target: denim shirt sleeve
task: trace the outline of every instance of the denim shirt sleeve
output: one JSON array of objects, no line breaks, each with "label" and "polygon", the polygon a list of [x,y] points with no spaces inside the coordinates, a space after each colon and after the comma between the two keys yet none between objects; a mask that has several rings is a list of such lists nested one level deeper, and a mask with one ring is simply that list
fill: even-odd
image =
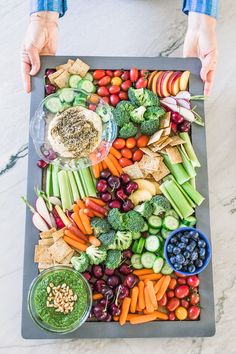
[{"label": "denim shirt sleeve", "polygon": [[58,12],[60,17],[62,17],[65,13],[67,9],[67,0],[30,0],[30,14],[41,11],[53,11]]},{"label": "denim shirt sleeve", "polygon": [[188,14],[190,10],[190,12],[196,12],[208,15],[209,16],[216,18],[218,18],[218,9],[219,1],[217,0],[184,0],[183,3],[183,9],[182,9],[185,14]]}]

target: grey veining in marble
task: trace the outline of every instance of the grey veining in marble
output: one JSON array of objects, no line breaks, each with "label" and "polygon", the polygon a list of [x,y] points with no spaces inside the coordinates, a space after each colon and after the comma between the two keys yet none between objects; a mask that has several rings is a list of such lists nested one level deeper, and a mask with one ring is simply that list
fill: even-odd
[{"label": "grey veining in marble", "polygon": [[[235,295],[236,291],[235,276],[235,258],[236,238],[235,232],[236,198],[236,160],[235,156],[236,146],[236,117],[235,113],[236,71],[235,63],[236,51],[235,41],[236,23],[236,10],[235,1],[229,0],[221,1],[220,16],[218,23],[219,58],[218,69],[212,95],[206,104],[208,158],[209,164],[209,180],[213,245],[213,256],[217,328],[216,335],[212,338],[200,339],[139,339],[94,340],[24,341],[20,335],[22,278],[25,209],[19,197],[26,193],[27,154],[29,98],[23,91],[20,76],[19,53],[21,42],[28,23],[28,1],[10,0],[0,7],[0,42],[1,46],[0,65],[1,69],[0,104],[1,133],[0,146],[0,218],[1,232],[0,265],[0,353],[7,354],[71,353],[106,354],[115,353],[136,354],[163,353],[188,354],[231,354],[236,353]],[[182,52],[183,37],[187,24],[187,20],[180,10],[182,1],[164,0],[70,0],[68,13],[60,21],[60,30],[58,54],[73,55],[149,56],[162,55],[181,56]]]}]

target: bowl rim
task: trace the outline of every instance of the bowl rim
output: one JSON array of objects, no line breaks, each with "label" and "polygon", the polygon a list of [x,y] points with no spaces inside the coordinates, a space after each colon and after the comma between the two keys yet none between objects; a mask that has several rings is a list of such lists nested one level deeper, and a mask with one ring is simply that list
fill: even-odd
[{"label": "bowl rim", "polygon": [[[209,240],[205,234],[199,229],[192,227],[182,227],[172,231],[169,235],[165,241],[164,250],[164,254],[166,261],[168,264],[173,270],[174,271],[182,275],[184,275],[188,276],[200,274],[208,265],[211,259],[211,254],[212,254],[210,241]],[[180,270],[176,270],[171,263],[167,254],[167,247],[171,238],[177,233],[183,231],[187,231],[187,230],[191,231],[195,231],[199,233],[202,239],[206,242],[208,255],[206,259],[204,264],[196,271],[192,273],[188,272],[185,272]]]}]

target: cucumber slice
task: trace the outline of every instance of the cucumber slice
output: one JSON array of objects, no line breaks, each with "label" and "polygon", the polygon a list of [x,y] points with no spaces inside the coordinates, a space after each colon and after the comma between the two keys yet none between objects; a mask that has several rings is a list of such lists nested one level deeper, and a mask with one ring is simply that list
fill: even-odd
[{"label": "cucumber slice", "polygon": [[57,97],[50,97],[47,99],[46,100],[44,104],[47,110],[51,112],[52,113],[56,113],[61,112],[59,111],[63,108],[61,100]]},{"label": "cucumber slice", "polygon": [[187,226],[191,226],[189,227],[195,226],[197,221],[196,217],[192,216],[187,217],[186,219],[182,220],[182,223]]},{"label": "cucumber slice", "polygon": [[131,264],[133,267],[133,268],[137,269],[141,269],[143,268],[143,264],[141,262],[141,255],[137,254],[133,254],[131,258]]},{"label": "cucumber slice", "polygon": [[182,222],[181,222],[179,226],[179,228],[185,227],[189,227],[187,225]]},{"label": "cucumber slice", "polygon": [[157,257],[154,262],[153,267],[153,272],[156,273],[160,273],[162,268],[164,264],[164,261],[162,257]]},{"label": "cucumber slice", "polygon": [[132,246],[132,251],[133,253],[137,253],[138,245],[139,240],[137,239],[136,239]]},{"label": "cucumber slice", "polygon": [[162,226],[161,233],[162,237],[165,239],[167,239],[170,233],[170,231],[166,229],[163,227]]},{"label": "cucumber slice", "polygon": [[145,247],[147,251],[154,252],[158,251],[158,250],[160,247],[161,246],[159,238],[157,236],[153,235],[154,236],[150,236],[146,238],[145,243]]},{"label": "cucumber slice", "polygon": [[144,247],[146,239],[143,237],[141,237],[138,241],[137,252],[135,253],[142,254]]},{"label": "cucumber slice", "polygon": [[162,225],[162,220],[159,216],[152,215],[150,218],[149,216],[148,223],[151,228],[157,229],[160,229]]},{"label": "cucumber slice", "polygon": [[174,211],[176,210],[171,209],[171,210],[166,211],[165,216],[172,216],[176,218],[178,221],[179,217],[178,214]]},{"label": "cucumber slice", "polygon": [[141,237],[141,233],[139,232],[132,232],[132,239],[135,240],[139,239]]},{"label": "cucumber slice", "polygon": [[167,262],[165,261],[163,266],[161,270],[161,273],[165,275],[167,275],[173,273],[173,269],[169,266]]},{"label": "cucumber slice", "polygon": [[86,98],[83,97],[79,95],[77,95],[74,100],[73,106],[84,106],[85,108],[86,104]]},{"label": "cucumber slice", "polygon": [[80,80],[78,84],[78,89],[80,89],[89,93],[93,93],[96,92],[96,88],[94,84],[91,81],[87,80]]},{"label": "cucumber slice", "polygon": [[75,97],[75,94],[73,89],[69,88],[65,88],[63,89],[62,89],[59,95],[59,97],[62,102],[71,103],[72,103]]},{"label": "cucumber slice", "polygon": [[92,74],[88,72],[89,73],[85,73],[87,74],[82,78],[85,80],[87,80],[93,82],[93,75]]},{"label": "cucumber slice", "polygon": [[142,230],[141,231],[141,232],[145,232],[148,231],[149,227],[148,229],[148,225],[145,221],[145,224]]},{"label": "cucumber slice", "polygon": [[77,88],[78,86],[79,81],[82,80],[82,77],[79,75],[74,74],[76,75],[71,75],[70,79],[69,80],[69,86],[72,88]]},{"label": "cucumber slice", "polygon": [[179,220],[172,216],[165,216],[164,220],[163,221],[163,226],[167,229],[172,231],[178,228],[179,226]]},{"label": "cucumber slice", "polygon": [[62,107],[59,112],[61,113],[62,112],[67,109],[71,107],[72,106],[68,103],[64,102],[62,103]]},{"label": "cucumber slice", "polygon": [[155,260],[156,259],[156,255],[153,253],[150,252],[146,252],[142,254],[141,258],[141,262],[144,268],[152,268]]},{"label": "cucumber slice", "polygon": [[150,227],[148,229],[149,234],[154,235],[158,234],[160,230],[159,229],[155,229]]}]

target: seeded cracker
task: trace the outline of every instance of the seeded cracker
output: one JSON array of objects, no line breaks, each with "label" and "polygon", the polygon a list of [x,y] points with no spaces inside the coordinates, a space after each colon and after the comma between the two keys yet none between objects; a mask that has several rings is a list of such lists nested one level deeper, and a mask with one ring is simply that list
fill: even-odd
[{"label": "seeded cracker", "polygon": [[134,179],[143,178],[144,176],[140,168],[139,163],[135,162],[134,164],[123,168],[123,171],[128,174],[131,178],[132,179]]},{"label": "seeded cracker", "polygon": [[69,79],[70,75],[67,70],[63,70],[65,71],[61,74],[55,79],[54,80],[55,84],[60,88],[64,88],[69,86]]},{"label": "seeded cracker", "polygon": [[48,76],[49,80],[51,83],[51,84],[55,85],[55,79],[63,73],[64,71],[65,70],[61,69],[53,73]]},{"label": "seeded cracker", "polygon": [[73,64],[69,69],[69,73],[72,74],[77,74],[83,77],[84,77],[89,70],[90,69],[89,65],[88,65],[79,59],[76,59],[76,60]]},{"label": "seeded cracker", "polygon": [[40,238],[43,239],[52,238],[52,234],[56,231],[56,228],[51,228],[50,230],[46,231],[40,232]]},{"label": "seeded cracker", "polygon": [[55,231],[52,235],[54,242],[58,241],[60,238],[64,236],[64,232],[66,228],[65,227],[57,231]]},{"label": "seeded cracker", "polygon": [[62,259],[61,263],[63,263],[63,265],[69,265],[70,262],[73,255],[75,251],[73,250],[71,250],[71,251],[66,257]]},{"label": "seeded cracker", "polygon": [[177,147],[168,147],[167,146],[166,151],[170,160],[172,164],[182,163],[183,161],[181,156],[179,152]]},{"label": "seeded cracker", "polygon": [[60,239],[54,243],[50,248],[49,246],[49,252],[51,253],[53,261],[59,262],[60,263],[64,258],[70,254],[72,249],[63,239]]},{"label": "seeded cracker", "polygon": [[54,242],[53,238],[49,238],[47,239],[43,239],[38,241],[38,244],[43,246],[47,246],[50,247]]},{"label": "seeded cracker", "polygon": [[52,257],[50,252],[48,246],[40,245],[36,245],[35,247],[34,262],[40,263],[38,262],[47,263],[52,263]]},{"label": "seeded cracker", "polygon": [[148,172],[151,173],[157,170],[161,159],[160,157],[156,157],[154,158],[147,155],[144,155],[138,164],[139,164],[140,169]]},{"label": "seeded cracker", "polygon": [[158,170],[155,172],[153,174],[154,179],[158,182],[170,173],[169,169],[166,166],[162,160],[161,159]]}]

